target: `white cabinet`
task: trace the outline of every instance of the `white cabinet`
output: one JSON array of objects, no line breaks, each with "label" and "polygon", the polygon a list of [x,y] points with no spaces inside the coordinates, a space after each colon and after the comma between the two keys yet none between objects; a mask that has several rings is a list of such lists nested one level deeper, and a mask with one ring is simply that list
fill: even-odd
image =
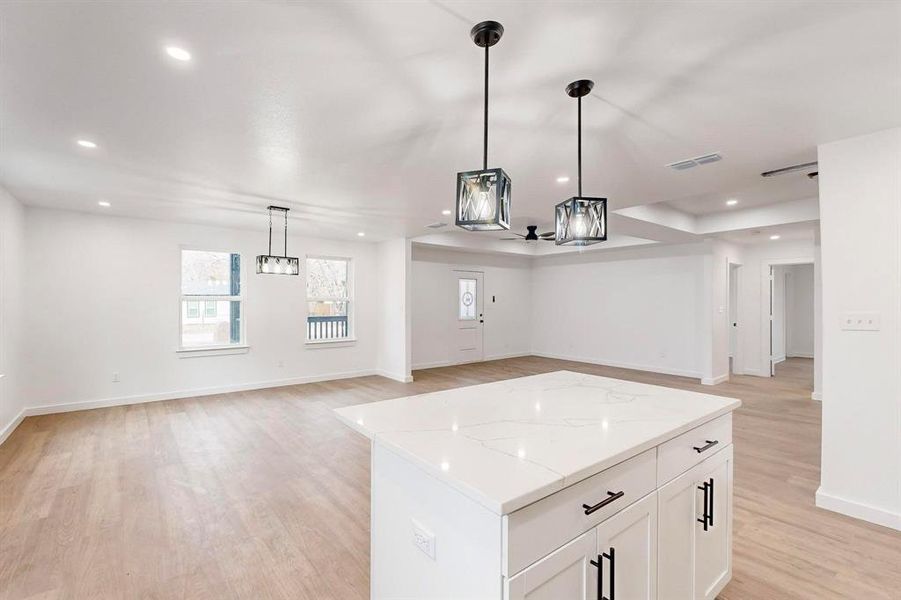
[{"label": "white cabinet", "polygon": [[597,530],[592,529],[545,557],[507,581],[506,599],[511,600],[596,600],[597,579],[596,568],[589,562],[597,558]]},{"label": "white cabinet", "polygon": [[732,468],[732,446],[730,445],[662,487],[658,492],[658,583],[660,595],[668,600],[713,600],[731,578]]},{"label": "white cabinet", "polygon": [[603,598],[619,600],[656,600],[657,593],[657,493],[652,493],[623,510],[597,527],[599,566],[602,570],[599,590]]}]

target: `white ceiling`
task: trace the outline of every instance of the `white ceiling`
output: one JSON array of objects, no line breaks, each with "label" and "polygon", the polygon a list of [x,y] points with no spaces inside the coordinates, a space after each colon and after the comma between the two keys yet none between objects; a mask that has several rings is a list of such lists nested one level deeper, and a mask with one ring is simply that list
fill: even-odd
[{"label": "white ceiling", "polygon": [[[563,93],[569,80],[591,77],[597,85],[584,104],[585,193],[610,197],[611,210],[657,202],[696,216],[723,209],[726,198],[738,197],[744,208],[817,195],[804,173],[763,180],[759,172],[816,159],[816,144],[901,124],[901,3],[895,2],[572,2],[352,2],[175,3],[27,2],[0,4],[0,183],[27,204],[236,226],[265,227],[265,206],[274,203],[292,207],[292,230],[338,238],[366,231],[368,239],[431,233],[422,226],[443,219],[441,209],[452,208],[457,171],[481,167],[482,53],[468,38],[471,25],[488,17],[503,22],[507,33],[492,51],[490,166],[502,166],[513,178],[513,225],[550,224],[553,204],[575,193],[575,103]],[[725,160],[680,173],[663,168],[666,163],[715,151]],[[191,63],[176,63],[163,52],[165,44],[181,45],[194,55]],[[74,145],[80,137],[99,143],[93,151]],[[573,178],[567,185],[555,182],[561,174]],[[113,204],[107,210],[96,206],[101,198]]]}]

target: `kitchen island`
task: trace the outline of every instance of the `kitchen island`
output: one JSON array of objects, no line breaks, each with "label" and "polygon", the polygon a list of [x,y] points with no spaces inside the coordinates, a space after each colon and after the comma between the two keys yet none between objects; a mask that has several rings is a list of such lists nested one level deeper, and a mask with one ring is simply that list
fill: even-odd
[{"label": "kitchen island", "polygon": [[374,600],[415,599],[599,600],[714,598],[731,577],[732,443],[731,412],[740,405],[739,400],[565,371],[544,374],[337,409],[339,418],[372,440],[371,493],[371,596]]}]

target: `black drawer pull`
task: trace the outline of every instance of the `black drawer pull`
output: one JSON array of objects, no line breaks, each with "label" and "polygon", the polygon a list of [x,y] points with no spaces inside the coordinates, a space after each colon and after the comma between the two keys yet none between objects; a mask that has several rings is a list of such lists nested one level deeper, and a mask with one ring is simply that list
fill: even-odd
[{"label": "black drawer pull", "polygon": [[707,481],[703,482],[702,486],[698,486],[697,490],[702,490],[704,493],[704,506],[702,518],[697,519],[697,521],[703,524],[704,531],[708,531],[708,528],[713,526],[714,483],[714,479],[711,478]]},{"label": "black drawer pull", "polygon": [[711,448],[719,443],[718,440],[705,440],[706,444],[700,447],[692,447],[696,452],[701,453]]},{"label": "black drawer pull", "polygon": [[598,510],[608,505],[618,499],[624,496],[624,491],[615,492],[608,491],[608,497],[596,504],[592,506],[585,504],[581,505],[586,515],[589,515]]},{"label": "black drawer pull", "polygon": [[[615,600],[615,548],[610,546],[609,553],[602,553],[597,556],[597,561],[590,560],[590,564],[598,568],[597,591],[597,596],[598,600]],[[606,558],[610,561],[610,596],[606,598],[603,594],[603,559]]]}]

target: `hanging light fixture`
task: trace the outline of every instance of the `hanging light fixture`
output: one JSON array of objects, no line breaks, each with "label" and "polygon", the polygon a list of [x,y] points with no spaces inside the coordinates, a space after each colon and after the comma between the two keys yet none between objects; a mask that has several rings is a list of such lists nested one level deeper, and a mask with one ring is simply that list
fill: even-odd
[{"label": "hanging light fixture", "polygon": [[[274,206],[270,205],[268,208],[269,214],[269,249],[267,255],[261,255],[257,256],[257,274],[274,274],[299,275],[299,259],[296,257],[287,257],[287,214],[289,208]],[[284,215],[284,256],[276,256],[272,255],[272,211],[281,211]]]},{"label": "hanging light fixture", "polygon": [[462,172],[457,174],[456,205],[456,225],[467,230],[474,231],[508,230],[510,225],[511,180],[502,168],[489,169],[487,160],[488,148],[488,84],[489,48],[499,41],[504,32],[503,25],[494,21],[484,21],[473,27],[470,34],[475,44],[485,49],[483,161],[482,170]]},{"label": "hanging light fixture", "polygon": [[566,89],[567,94],[578,100],[578,195],[556,205],[555,214],[556,245],[567,245],[584,246],[607,240],[607,198],[582,197],[581,102],[582,98],[592,90],[594,83],[589,80],[578,80],[569,84]]}]

